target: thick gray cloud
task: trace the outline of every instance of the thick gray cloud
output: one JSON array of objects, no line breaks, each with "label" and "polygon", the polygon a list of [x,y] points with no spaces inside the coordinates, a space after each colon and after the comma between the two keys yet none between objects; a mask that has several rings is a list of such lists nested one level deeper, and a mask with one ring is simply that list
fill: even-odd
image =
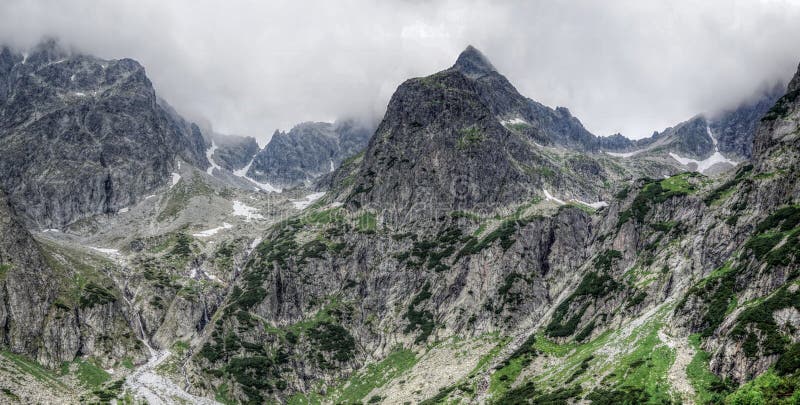
[{"label": "thick gray cloud", "polygon": [[776,80],[788,80],[800,60],[800,5],[795,1],[761,0],[741,1],[478,1],[271,1],[55,0],[47,1],[3,0],[0,4],[0,42],[27,48],[44,36],[58,37],[65,44],[105,58],[133,57],[144,64],[160,95],[192,119],[208,119],[218,131],[268,138],[275,128],[285,129],[303,120],[330,120],[347,114],[380,117],[393,90],[406,78],[429,74],[451,65],[466,44],[478,46],[524,95],[552,106],[566,106],[598,135],[619,132],[637,139],[697,114],[733,106]]}]

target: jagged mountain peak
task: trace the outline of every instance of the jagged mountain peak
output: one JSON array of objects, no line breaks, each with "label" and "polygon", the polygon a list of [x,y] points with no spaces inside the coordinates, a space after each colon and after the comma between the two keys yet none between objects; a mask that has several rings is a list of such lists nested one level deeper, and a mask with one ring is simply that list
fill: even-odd
[{"label": "jagged mountain peak", "polygon": [[45,63],[63,59],[69,57],[72,53],[63,46],[57,39],[51,38],[46,38],[33,47],[30,51],[29,61]]},{"label": "jagged mountain peak", "polygon": [[466,76],[474,79],[496,71],[496,69],[485,55],[480,51],[471,45],[468,45],[466,49],[459,55],[453,67],[453,69],[457,70]]},{"label": "jagged mountain peak", "polygon": [[250,178],[277,186],[289,188],[310,182],[312,180],[329,173],[346,159],[361,151],[367,144],[374,130],[371,126],[357,123],[349,118],[331,123],[310,121],[299,123],[287,131],[275,131],[269,143],[255,155],[247,173]]}]

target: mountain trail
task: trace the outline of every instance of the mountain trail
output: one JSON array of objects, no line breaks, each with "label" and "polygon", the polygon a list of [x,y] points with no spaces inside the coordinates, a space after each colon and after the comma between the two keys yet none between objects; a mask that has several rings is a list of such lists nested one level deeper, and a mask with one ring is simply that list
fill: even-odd
[{"label": "mountain trail", "polygon": [[664,327],[658,331],[658,335],[659,339],[672,349],[675,350],[675,359],[668,371],[668,379],[675,392],[680,396],[681,403],[689,405],[694,405],[695,391],[688,379],[687,372],[687,367],[694,356],[695,352],[685,339],[677,338],[666,332]]}]

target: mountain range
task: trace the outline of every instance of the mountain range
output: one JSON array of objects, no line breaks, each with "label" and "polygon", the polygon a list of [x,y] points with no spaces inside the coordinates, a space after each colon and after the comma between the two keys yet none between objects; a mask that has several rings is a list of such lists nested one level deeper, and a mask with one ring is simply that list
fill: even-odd
[{"label": "mountain range", "polygon": [[796,403],[800,398],[800,183],[797,176],[800,159],[800,70],[787,86],[777,85],[731,111],[698,115],[645,139],[594,136],[565,107],[551,108],[522,96],[479,50],[469,45],[449,69],[403,82],[390,99],[383,119],[375,126],[352,119],[301,123],[287,132],[276,131],[263,149],[253,137],[225,135],[189,122],[157,96],[141,65],[131,59],[107,60],[63,50],[55,41],[46,41],[27,53],[4,48],[0,55],[0,391],[3,400],[29,403],[146,402],[153,403],[594,403]]}]

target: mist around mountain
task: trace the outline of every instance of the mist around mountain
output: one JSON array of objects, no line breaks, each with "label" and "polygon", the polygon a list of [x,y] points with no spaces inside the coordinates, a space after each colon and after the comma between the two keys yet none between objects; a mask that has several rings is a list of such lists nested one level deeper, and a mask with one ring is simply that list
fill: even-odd
[{"label": "mist around mountain", "polygon": [[189,122],[157,96],[142,67],[133,60],[106,60],[64,51],[47,41],[28,54],[4,48],[0,60],[0,399],[28,403],[554,403],[797,403],[800,380],[800,176],[800,71],[790,82],[727,112],[697,116],[643,140],[592,135],[565,107],[550,108],[521,95],[479,50],[469,45],[448,69],[401,83],[376,129],[354,120],[303,123],[275,135],[262,150],[253,137],[219,134]]}]

